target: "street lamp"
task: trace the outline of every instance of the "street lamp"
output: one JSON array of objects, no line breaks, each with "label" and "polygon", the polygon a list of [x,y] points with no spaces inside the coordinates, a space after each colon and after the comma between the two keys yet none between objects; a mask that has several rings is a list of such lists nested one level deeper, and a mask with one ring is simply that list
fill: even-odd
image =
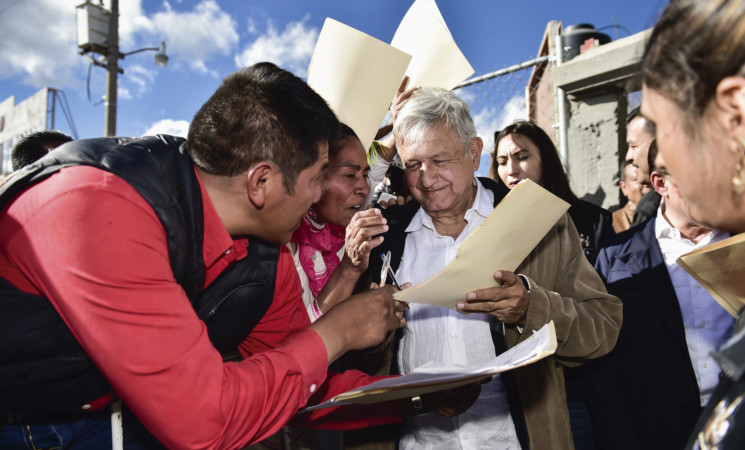
[{"label": "street lamp", "polygon": [[[148,47],[125,53],[119,53],[118,20],[118,0],[111,0],[111,7],[110,11],[105,10],[102,5],[96,5],[87,1],[77,7],[78,43],[82,55],[86,56],[95,65],[107,68],[107,93],[105,99],[105,136],[116,136],[116,122],[117,88],[118,74],[124,72],[118,65],[118,59],[122,59],[126,56],[150,50],[156,51],[155,62],[159,67],[166,67],[168,60],[165,41],[158,47]],[[87,53],[97,53],[103,56],[98,60],[93,58]]]}]

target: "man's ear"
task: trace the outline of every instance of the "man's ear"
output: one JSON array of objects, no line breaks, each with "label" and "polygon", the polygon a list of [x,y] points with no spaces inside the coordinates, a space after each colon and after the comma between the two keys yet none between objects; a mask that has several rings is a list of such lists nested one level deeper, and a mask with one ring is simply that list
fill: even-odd
[{"label": "man's ear", "polygon": [[729,134],[741,137],[745,136],[745,77],[739,76],[731,76],[723,79],[718,83],[715,95],[715,100],[717,108],[717,112],[720,123]]},{"label": "man's ear", "polygon": [[653,171],[650,175],[651,183],[654,190],[663,197],[667,197],[668,191],[665,181],[665,178],[657,171]]},{"label": "man's ear", "polygon": [[473,160],[474,167],[473,168],[474,172],[479,169],[481,157],[481,152],[483,148],[483,139],[477,137],[472,140],[471,145],[469,149],[469,153]]},{"label": "man's ear", "polygon": [[251,168],[246,175],[246,190],[249,201],[258,209],[264,208],[268,195],[271,190],[270,182],[272,181],[273,177],[277,176],[277,170],[273,165],[268,162],[260,162]]}]

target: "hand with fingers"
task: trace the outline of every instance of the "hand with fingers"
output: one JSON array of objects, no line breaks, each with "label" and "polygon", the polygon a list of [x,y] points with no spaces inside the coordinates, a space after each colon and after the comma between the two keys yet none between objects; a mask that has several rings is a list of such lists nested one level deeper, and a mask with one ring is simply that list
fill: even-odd
[{"label": "hand with fingers", "polygon": [[405,196],[400,195],[386,201],[379,201],[378,206],[383,209],[387,209],[390,205],[404,205],[413,198],[409,195]]},{"label": "hand with fingers", "polygon": [[498,286],[467,292],[466,300],[457,304],[457,309],[462,312],[469,313],[482,313],[491,315],[496,317],[505,324],[524,326],[530,299],[530,294],[520,277],[513,272],[499,270],[494,273],[494,278],[497,282]]},{"label": "hand with fingers", "polygon": [[378,151],[381,157],[387,161],[392,161],[396,154],[396,144],[394,136],[390,132],[395,124],[398,115],[404,105],[415,92],[421,88],[417,86],[407,89],[409,77],[404,76],[389,109],[392,121],[389,125],[380,129],[378,135],[383,136],[388,135],[381,143],[383,147]]},{"label": "hand with fingers", "polygon": [[380,235],[388,230],[387,223],[380,210],[376,208],[366,209],[355,214],[346,229],[345,240],[345,254],[341,262],[346,267],[360,273],[364,272],[368,266],[371,251],[382,243],[384,238]]},{"label": "hand with fingers", "polygon": [[387,285],[380,287],[376,287],[352,296],[335,306],[309,327],[314,330],[320,335],[324,342],[330,363],[348,351],[366,349],[380,344],[385,338],[388,332],[405,325],[406,321],[404,314],[405,303],[400,302],[393,299],[393,294],[398,291],[394,286]]},{"label": "hand with fingers", "polygon": [[406,102],[411,97],[413,93],[421,88],[418,86],[407,89],[407,86],[409,81],[409,77],[405,76],[402,80],[397,91],[390,108],[392,118],[392,122],[394,125],[398,114],[403,107]]}]

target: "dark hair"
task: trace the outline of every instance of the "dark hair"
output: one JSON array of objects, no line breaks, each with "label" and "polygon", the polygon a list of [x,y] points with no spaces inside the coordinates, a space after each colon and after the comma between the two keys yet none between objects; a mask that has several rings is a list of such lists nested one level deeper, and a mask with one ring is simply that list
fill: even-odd
[{"label": "dark hair", "polygon": [[637,107],[633,109],[628,113],[627,118],[627,122],[626,120],[627,126],[631,123],[631,121],[638,117],[644,121],[644,125],[643,128],[646,133],[653,137],[657,136],[656,135],[656,125],[652,121],[648,120],[641,114],[640,107]]},{"label": "dark hair", "polygon": [[695,119],[703,115],[705,108],[715,94],[718,83],[726,77],[736,75],[745,76],[745,0],[672,0],[656,24],[647,44],[641,65],[642,81],[647,87],[656,91],[672,101],[682,112],[691,133],[696,133]]},{"label": "dark hair", "polygon": [[55,148],[65,143],[73,140],[73,138],[67,134],[56,130],[43,130],[28,135],[22,138],[14,147],[11,151],[11,162],[13,170],[17,170],[36,161],[48,153]]},{"label": "dark hair", "polygon": [[648,165],[650,173],[653,171],[659,169],[655,165],[655,160],[658,153],[658,147],[655,138],[650,144],[648,153],[647,158]]},{"label": "dark hair", "polygon": [[313,164],[319,157],[318,144],[335,140],[339,130],[339,122],[327,103],[301,79],[271,63],[258,63],[227,76],[221,85],[196,114],[189,129],[187,141],[187,151],[199,168],[214,175],[231,176],[244,172],[257,162],[270,161],[282,171],[284,188],[292,194],[299,173]]},{"label": "dark hair", "polygon": [[556,148],[549,136],[537,125],[531,122],[520,120],[504,128],[495,138],[494,150],[491,156],[490,177],[498,183],[503,183],[497,173],[496,162],[498,143],[504,138],[512,134],[518,134],[529,138],[539,148],[541,160],[541,186],[570,204],[574,204],[578,199],[571,189]]},{"label": "dark hair", "polygon": [[627,166],[634,164],[632,162],[628,160],[623,160],[625,161],[622,161],[620,166],[618,175],[618,179],[619,185],[621,181],[626,182],[626,177],[625,173]]},{"label": "dark hair", "polygon": [[387,190],[394,195],[403,196],[409,195],[410,192],[404,180],[405,174],[405,170],[397,164],[390,164],[387,170],[386,175],[390,183]]},{"label": "dark hair", "polygon": [[339,132],[336,138],[329,142],[329,152],[328,157],[330,159],[340,152],[344,147],[344,145],[347,139],[352,137],[359,140],[358,136],[352,128],[342,122],[340,125]]}]

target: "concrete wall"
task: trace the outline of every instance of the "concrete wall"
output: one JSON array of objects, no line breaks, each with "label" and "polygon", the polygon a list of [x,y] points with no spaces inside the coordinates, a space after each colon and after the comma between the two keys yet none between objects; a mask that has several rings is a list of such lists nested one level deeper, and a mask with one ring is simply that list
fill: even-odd
[{"label": "concrete wall", "polygon": [[567,170],[573,191],[579,196],[607,208],[619,204],[619,191],[615,175],[626,152],[626,118],[628,106],[628,93],[638,89],[639,83],[638,67],[648,35],[652,31],[648,30],[592,49],[553,69],[552,76],[555,85],[566,93],[567,111]]},{"label": "concrete wall", "polygon": [[625,120],[627,108],[626,92],[621,89],[610,89],[606,92],[595,94],[587,99],[575,98],[568,103],[570,125],[568,129],[567,170],[572,188],[579,197],[607,208],[619,203],[619,190],[616,184],[615,175],[618,171],[619,164],[626,152],[625,135]]}]

